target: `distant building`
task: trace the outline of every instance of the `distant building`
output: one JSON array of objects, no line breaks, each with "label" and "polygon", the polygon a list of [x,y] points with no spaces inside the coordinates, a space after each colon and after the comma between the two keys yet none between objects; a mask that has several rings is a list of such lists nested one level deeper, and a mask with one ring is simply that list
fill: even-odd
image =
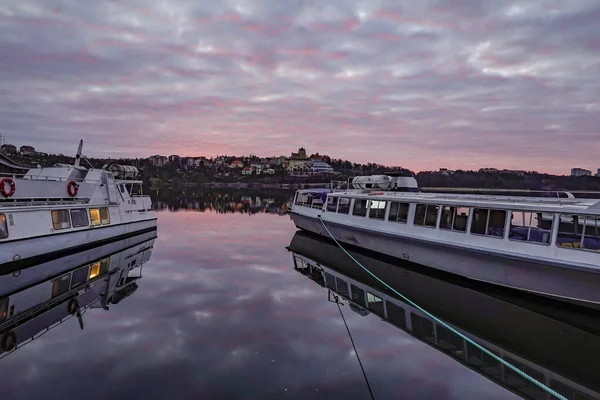
[{"label": "distant building", "polygon": [[306,159],[308,158],[306,152],[306,151],[302,146],[298,151],[297,153],[292,152],[290,159],[291,158],[302,159]]},{"label": "distant building", "polygon": [[242,175],[252,175],[253,171],[251,167],[244,167],[241,172]]},{"label": "distant building", "polygon": [[25,145],[20,147],[20,154],[23,155],[33,155],[37,152],[35,152],[35,147]]},{"label": "distant building", "polygon": [[181,157],[178,155],[170,155],[169,158],[169,162],[171,163],[175,163],[179,164],[181,160]]},{"label": "distant building", "polygon": [[591,176],[591,171],[586,169],[578,168],[573,168],[571,171],[571,176],[581,177],[582,176]]},{"label": "distant building", "polygon": [[600,167],[597,171],[597,172],[596,176],[599,177],[600,177]]},{"label": "distant building", "polygon": [[242,161],[240,160],[235,160],[231,163],[231,167],[234,168],[242,168],[244,165]]},{"label": "distant building", "polygon": [[155,155],[148,158],[148,159],[153,166],[163,166],[167,164],[169,159],[165,156],[157,155]]},{"label": "distant building", "polygon": [[13,145],[9,144],[3,144],[0,148],[4,153],[11,154],[16,154],[17,152],[17,147]]}]

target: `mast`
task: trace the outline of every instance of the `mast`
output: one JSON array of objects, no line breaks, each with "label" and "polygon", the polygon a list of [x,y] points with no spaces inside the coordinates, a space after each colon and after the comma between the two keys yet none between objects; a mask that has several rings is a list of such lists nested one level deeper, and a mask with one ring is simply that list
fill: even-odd
[{"label": "mast", "polygon": [[81,155],[82,151],[83,143],[83,139],[81,139],[79,143],[78,149],[77,152],[75,159],[74,165],[76,168],[80,166]]}]

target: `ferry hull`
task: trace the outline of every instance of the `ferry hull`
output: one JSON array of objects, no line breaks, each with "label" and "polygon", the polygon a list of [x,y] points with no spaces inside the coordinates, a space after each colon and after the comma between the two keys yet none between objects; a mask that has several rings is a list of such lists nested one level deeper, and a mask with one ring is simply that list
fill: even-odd
[{"label": "ferry hull", "polygon": [[[340,243],[349,244],[387,255],[475,280],[534,293],[594,308],[600,308],[600,274],[571,268],[568,264],[562,265],[558,263],[550,265],[530,259],[510,258],[482,253],[476,253],[451,245],[426,243],[417,239],[409,239],[326,221],[325,222],[330,232]],[[290,216],[297,228],[329,238],[331,238],[318,218],[291,212]]]},{"label": "ferry hull", "polygon": [[85,229],[62,234],[56,234],[0,243],[0,275],[11,273],[25,269],[38,264],[48,262],[62,257],[98,247],[113,242],[130,238],[145,233],[152,232],[156,233],[157,227],[157,218],[150,218],[145,220]]}]

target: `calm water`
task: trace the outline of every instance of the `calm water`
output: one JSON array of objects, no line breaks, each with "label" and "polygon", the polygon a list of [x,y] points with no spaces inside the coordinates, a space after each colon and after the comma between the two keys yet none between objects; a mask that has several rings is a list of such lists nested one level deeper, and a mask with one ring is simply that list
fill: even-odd
[{"label": "calm water", "polygon": [[[109,310],[91,309],[84,314],[84,330],[80,329],[76,319],[69,320],[0,360],[0,399],[68,398],[89,399],[127,398],[160,399],[187,398],[218,399],[252,398],[329,399],[333,398],[368,399],[369,393],[336,304],[328,301],[328,291],[294,270],[292,254],[286,249],[297,231],[288,216],[276,214],[284,199],[271,202],[271,213],[219,213],[212,205],[201,212],[180,207],[199,207],[198,196],[192,195],[195,206],[185,195],[171,201],[170,208],[180,208],[177,212],[165,210],[159,213],[159,231],[150,260],[144,266],[138,290]],[[343,311],[377,400],[407,398],[414,399],[509,399],[517,396],[373,314],[363,317],[343,306]],[[249,205],[227,207],[250,211]]]}]

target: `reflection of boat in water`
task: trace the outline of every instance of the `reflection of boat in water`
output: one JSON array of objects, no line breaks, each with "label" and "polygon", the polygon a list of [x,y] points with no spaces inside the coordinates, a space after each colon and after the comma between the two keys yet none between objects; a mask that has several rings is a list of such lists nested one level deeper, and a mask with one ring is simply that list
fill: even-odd
[{"label": "reflection of boat in water", "polygon": [[13,274],[0,276],[0,352],[2,357],[35,339],[71,318],[77,317],[83,330],[83,315],[89,308],[101,308],[108,310],[110,305],[118,303],[135,292],[138,286],[137,282],[141,277],[141,266],[149,260],[156,235],[155,231],[151,236],[143,234],[125,241],[116,242],[101,249],[94,249],[56,259],[50,263],[33,267]]},{"label": "reflection of boat in water", "polygon": [[[454,279],[444,274],[444,280],[434,271],[430,276],[424,268],[414,269],[410,263],[354,248],[350,253],[378,277],[419,305],[506,361],[569,399],[600,399],[600,315],[594,310],[561,304],[569,310],[555,309],[555,305],[560,303],[534,296],[530,299],[519,292],[491,287],[492,291],[487,291],[488,285],[473,286],[468,279]],[[361,315],[375,314],[378,318],[399,328],[505,388],[527,399],[552,399],[551,395],[494,359],[418,310],[397,297],[357,265],[334,244],[309,234],[297,232],[288,248],[293,254],[294,269],[345,299],[351,309]]]}]

